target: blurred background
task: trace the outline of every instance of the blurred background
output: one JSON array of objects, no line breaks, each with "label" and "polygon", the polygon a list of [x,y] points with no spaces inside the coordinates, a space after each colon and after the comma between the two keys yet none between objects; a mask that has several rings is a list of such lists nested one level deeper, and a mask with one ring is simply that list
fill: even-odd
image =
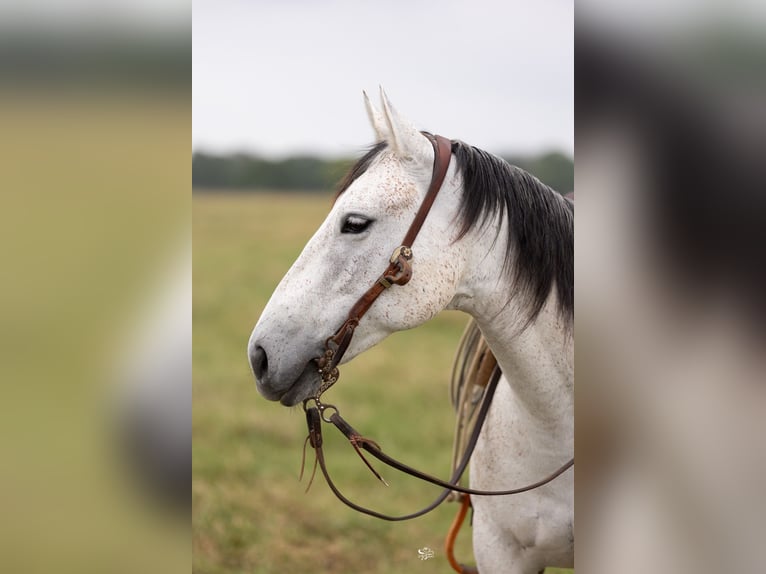
[{"label": "blurred background", "polygon": [[[193,381],[193,568],[200,572],[445,572],[444,538],[457,508],[451,504],[415,521],[391,524],[358,514],[339,503],[319,476],[305,495],[307,480],[297,481],[306,429],[303,411],[267,402],[257,393],[246,355],[247,340],[271,293],[330,209],[336,184],[374,139],[361,96],[365,89],[376,103],[381,84],[397,108],[419,128],[462,140],[512,160],[564,193],[573,190],[573,4],[566,2],[395,2],[375,4],[338,0],[243,3],[228,0],[194,2],[193,206],[194,312]],[[328,393],[360,431],[376,439],[391,454],[443,477],[449,474],[454,419],[447,392],[452,359],[467,316],[447,312],[415,331],[398,333],[343,368],[342,381]],[[390,489],[379,484],[340,437],[327,432],[327,458],[333,474],[352,499],[387,512],[403,514],[426,505],[439,490],[382,470]],[[472,563],[469,526],[458,541],[458,558]],[[423,562],[417,550],[431,548],[436,556]]]},{"label": "blurred background", "polygon": [[766,495],[764,333],[766,278],[763,252],[766,209],[766,119],[764,6],[750,2],[604,3],[579,3],[575,43],[578,219],[576,237],[577,348],[576,445],[577,569],[592,573],[706,573],[762,571],[766,562]]},{"label": "blurred background", "polygon": [[191,22],[189,6],[177,1],[141,2],[73,0],[55,1],[0,3],[0,232],[3,267],[0,294],[0,452],[0,570],[7,572],[180,572],[189,570],[190,419],[190,204]]}]

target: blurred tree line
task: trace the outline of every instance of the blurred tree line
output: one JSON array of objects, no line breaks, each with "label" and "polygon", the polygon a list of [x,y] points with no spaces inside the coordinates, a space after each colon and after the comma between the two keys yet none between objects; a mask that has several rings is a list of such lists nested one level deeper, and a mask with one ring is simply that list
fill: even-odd
[{"label": "blurred tree line", "polygon": [[[243,190],[326,191],[334,189],[339,181],[355,162],[355,158],[325,159],[313,156],[298,156],[280,160],[273,160],[246,154],[216,155],[197,151],[193,154],[192,181],[195,190],[215,191],[222,190]],[[535,156],[503,156],[509,163],[521,167],[561,193],[567,193],[574,189],[574,167],[572,159],[561,153],[554,152]]]}]

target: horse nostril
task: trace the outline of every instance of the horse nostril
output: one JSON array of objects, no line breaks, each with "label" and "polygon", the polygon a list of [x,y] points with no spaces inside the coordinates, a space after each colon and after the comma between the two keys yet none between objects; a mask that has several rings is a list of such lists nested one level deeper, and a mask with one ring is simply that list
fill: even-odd
[{"label": "horse nostril", "polygon": [[253,371],[257,380],[262,380],[268,371],[268,360],[266,352],[261,346],[256,346],[251,353],[250,360]]}]

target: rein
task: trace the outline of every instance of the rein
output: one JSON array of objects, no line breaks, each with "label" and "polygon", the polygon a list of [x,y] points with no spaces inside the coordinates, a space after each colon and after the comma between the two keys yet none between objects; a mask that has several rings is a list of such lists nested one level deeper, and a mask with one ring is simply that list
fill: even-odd
[{"label": "rein", "polygon": [[[301,477],[304,471],[306,442],[314,449],[316,458],[309,486],[310,489],[318,464],[329,487],[339,500],[356,511],[388,521],[403,521],[421,516],[435,509],[453,492],[489,496],[513,495],[536,489],[550,482],[574,465],[574,457],[546,477],[534,483],[515,489],[491,491],[468,488],[459,485],[459,481],[467,466],[475,447],[497,386],[502,374],[499,366],[495,365],[477,416],[476,423],[467,441],[465,452],[448,481],[430,475],[407,465],[384,453],[375,441],[361,435],[343,418],[335,405],[322,403],[321,395],[339,379],[338,364],[347,350],[359,321],[383,292],[393,285],[405,285],[412,277],[412,246],[430,210],[446,176],[451,157],[451,141],[441,136],[424,134],[433,145],[435,154],[431,183],[424,199],[400,246],[395,249],[384,272],[353,306],[341,327],[326,341],[323,355],[315,359],[322,382],[316,394],[303,402],[309,434],[305,441]],[[346,437],[367,466],[379,480],[388,485],[362,453],[362,449],[385,464],[416,478],[445,488],[434,501],[419,511],[400,516],[387,515],[359,505],[345,497],[332,480],[327,469],[323,451],[322,422],[333,424]],[[312,400],[315,406],[307,406]]]},{"label": "rein", "polygon": [[[481,490],[463,487],[458,484],[476,445],[482,427],[490,407],[493,395],[502,374],[497,366],[488,385],[485,398],[482,403],[476,424],[469,438],[467,448],[459,464],[448,482],[413,468],[385,454],[376,442],[359,434],[340,414],[336,406],[322,403],[314,398],[316,406],[308,407],[304,404],[309,432],[307,440],[315,451],[316,457],[314,468],[314,474],[318,464],[330,488],[339,500],[356,511],[389,521],[404,521],[421,516],[435,509],[454,491],[466,494],[490,496],[500,496],[517,494],[536,489],[550,482],[574,465],[574,457],[548,476],[534,483],[514,489],[495,491]],[[416,478],[444,488],[441,494],[430,504],[418,511],[400,516],[387,515],[357,504],[345,497],[332,480],[326,467],[322,443],[321,421],[331,423],[343,433],[368,467],[382,483],[387,484],[365,458],[360,449],[363,449],[385,464]],[[328,418],[324,412],[328,410],[334,411]]]}]

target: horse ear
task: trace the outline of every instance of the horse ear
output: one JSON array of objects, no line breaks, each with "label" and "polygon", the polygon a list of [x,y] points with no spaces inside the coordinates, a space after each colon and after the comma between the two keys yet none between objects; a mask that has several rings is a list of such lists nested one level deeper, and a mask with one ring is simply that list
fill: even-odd
[{"label": "horse ear", "polygon": [[408,120],[404,118],[394,109],[381,86],[380,91],[385,120],[388,127],[389,135],[387,140],[391,148],[402,158],[415,160],[424,158],[428,158],[429,152],[432,148],[425,136],[416,129]]},{"label": "horse ear", "polygon": [[376,135],[377,141],[387,141],[389,138],[388,126],[384,117],[374,106],[367,95],[366,91],[363,90],[363,93],[366,110],[371,124]]}]

